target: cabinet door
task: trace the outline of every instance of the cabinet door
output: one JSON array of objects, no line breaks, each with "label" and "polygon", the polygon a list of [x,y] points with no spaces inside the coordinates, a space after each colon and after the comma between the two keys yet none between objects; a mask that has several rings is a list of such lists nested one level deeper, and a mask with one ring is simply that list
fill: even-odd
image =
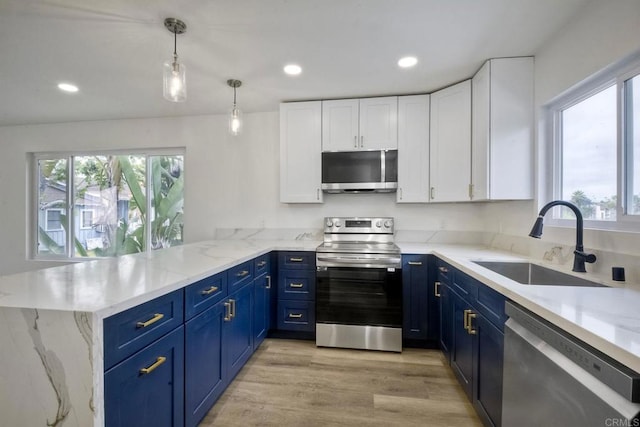
[{"label": "cabinet door", "polygon": [[446,360],[451,364],[451,351],[453,340],[453,302],[451,298],[451,291],[445,282],[440,282],[439,288],[440,300],[440,347],[444,354]]},{"label": "cabinet door", "polygon": [[501,426],[502,404],[503,354],[504,344],[504,334],[483,316],[479,314],[471,323],[472,330],[476,330],[476,337],[474,377],[473,403],[478,413],[484,420],[486,425]]},{"label": "cabinet door", "polygon": [[398,149],[398,97],[393,96],[391,97],[365,98],[360,100],[359,130],[360,134],[359,148],[365,150],[375,150]]},{"label": "cabinet door", "polygon": [[360,149],[359,126],[359,99],[346,99],[344,100],[336,100],[322,101],[322,151],[354,151]]},{"label": "cabinet door", "polygon": [[226,310],[225,301],[216,304],[186,323],[185,338],[185,422],[186,426],[196,426],[205,415],[225,389],[226,385],[225,373],[223,367],[223,352],[222,339],[225,322],[224,318]]},{"label": "cabinet door", "polygon": [[429,309],[428,276],[427,255],[403,255],[402,260],[403,302],[403,338],[410,339],[427,340]]},{"label": "cabinet door", "polygon": [[452,291],[451,296],[453,311],[452,340],[451,351],[451,366],[463,389],[469,398],[472,399],[473,371],[473,345],[474,343],[473,336],[465,329],[468,310],[470,310],[470,304]]},{"label": "cabinet door", "polygon": [[500,58],[487,61],[472,80],[473,91],[472,178],[474,200],[499,200],[532,199],[533,192],[533,57],[523,57],[521,58]]},{"label": "cabinet door", "polygon": [[285,203],[322,203],[321,178],[321,143],[322,131],[321,120],[322,114],[321,101],[311,101],[311,102],[280,103],[280,202]]},{"label": "cabinet door", "polygon": [[107,371],[104,375],[105,407],[105,425],[109,427],[142,426],[178,427],[184,425],[184,328],[180,326],[174,330]]},{"label": "cabinet door", "polygon": [[252,299],[253,293],[253,285],[249,284],[233,294],[229,296],[228,301],[231,305],[232,320],[225,324],[223,339],[223,345],[226,349],[224,354],[226,358],[223,363],[228,375],[228,380],[231,381],[250,357],[253,351],[253,343],[252,316],[253,303]]},{"label": "cabinet door", "polygon": [[398,98],[398,180],[397,203],[420,203],[429,201],[429,118],[430,114],[429,95],[416,95],[414,96],[402,96]]},{"label": "cabinet door", "polygon": [[431,94],[430,127],[430,200],[436,202],[465,201],[470,200],[469,193],[471,177],[471,84],[468,80]]},{"label": "cabinet door", "polygon": [[255,350],[265,339],[269,329],[271,312],[270,310],[271,290],[271,274],[263,274],[254,281],[253,298],[254,302],[253,317],[253,350]]}]

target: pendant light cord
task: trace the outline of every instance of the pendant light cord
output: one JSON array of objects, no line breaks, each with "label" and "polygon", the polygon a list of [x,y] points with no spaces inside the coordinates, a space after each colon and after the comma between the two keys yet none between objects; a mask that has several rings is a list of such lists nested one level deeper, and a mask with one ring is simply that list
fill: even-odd
[{"label": "pendant light cord", "polygon": [[233,88],[234,94],[234,99],[233,103],[235,109],[236,106],[236,87]]}]

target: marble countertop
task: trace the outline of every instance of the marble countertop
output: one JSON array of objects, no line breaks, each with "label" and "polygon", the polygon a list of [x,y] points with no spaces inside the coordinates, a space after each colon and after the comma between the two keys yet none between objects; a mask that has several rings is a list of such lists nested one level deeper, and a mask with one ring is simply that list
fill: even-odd
[{"label": "marble countertop", "polygon": [[[0,277],[0,307],[11,307],[84,312],[92,313],[100,319],[132,307],[273,250],[314,250],[320,242],[313,240],[217,240],[190,244],[153,252],[79,263]],[[466,273],[634,370],[640,372],[640,293],[639,288],[594,278],[612,287],[593,288],[562,286],[523,285],[474,264],[472,260],[493,260],[530,261],[528,258],[485,248],[460,245],[436,245],[424,243],[399,243],[402,253],[426,254],[432,253]]]}]

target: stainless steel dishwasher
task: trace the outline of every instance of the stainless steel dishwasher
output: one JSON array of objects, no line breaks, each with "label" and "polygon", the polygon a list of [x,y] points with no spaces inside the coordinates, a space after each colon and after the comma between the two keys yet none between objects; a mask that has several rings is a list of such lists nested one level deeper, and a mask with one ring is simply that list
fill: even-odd
[{"label": "stainless steel dishwasher", "polygon": [[507,301],[506,312],[509,318],[505,325],[504,369],[503,382],[503,427],[596,426],[640,426],[640,390],[640,375],[523,308]]}]

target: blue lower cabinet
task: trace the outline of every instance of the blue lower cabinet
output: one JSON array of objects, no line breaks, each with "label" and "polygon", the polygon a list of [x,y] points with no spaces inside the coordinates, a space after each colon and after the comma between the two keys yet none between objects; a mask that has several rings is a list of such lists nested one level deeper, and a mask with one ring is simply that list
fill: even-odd
[{"label": "blue lower cabinet", "polygon": [[227,307],[224,301],[211,307],[186,323],[185,336],[185,381],[187,386],[185,390],[185,426],[196,426],[223,392],[226,385],[222,339]]},{"label": "blue lower cabinet", "polygon": [[231,318],[226,324],[223,330],[223,346],[226,348],[224,354],[226,358],[223,362],[230,382],[249,359],[253,353],[253,332],[252,328],[253,310],[253,285],[249,284],[236,292],[230,295],[228,299],[231,311]]},{"label": "blue lower cabinet", "polygon": [[477,343],[474,349],[475,353],[473,403],[485,425],[496,426],[501,426],[502,404],[503,363],[504,333],[482,315],[473,320],[471,326],[477,330],[476,338]]},{"label": "blue lower cabinet", "polygon": [[469,315],[471,313],[470,304],[461,297],[455,292],[451,291],[451,297],[453,321],[452,343],[451,354],[451,366],[463,389],[469,398],[472,399],[473,373],[473,358],[474,336],[468,329]]},{"label": "blue lower cabinet", "polygon": [[311,332],[315,332],[315,301],[284,300],[278,300],[278,329],[288,331]]},{"label": "blue lower cabinet", "polygon": [[271,274],[265,274],[255,279],[253,287],[253,300],[254,304],[253,317],[253,348],[254,352],[265,339],[270,328],[271,316],[271,287],[272,278]]},{"label": "blue lower cabinet", "polygon": [[109,427],[132,426],[179,427],[184,425],[184,327],[180,326],[174,330],[108,370],[104,375],[105,403],[105,425]]},{"label": "blue lower cabinet", "polygon": [[438,291],[440,303],[440,333],[439,337],[440,347],[447,362],[450,364],[451,360],[451,351],[453,339],[453,308],[451,298],[451,294],[452,292],[449,287],[445,282],[438,282]]},{"label": "blue lower cabinet", "polygon": [[429,338],[428,334],[430,299],[429,291],[427,255],[402,255],[402,262],[403,307],[403,338],[408,339],[425,340]]}]

